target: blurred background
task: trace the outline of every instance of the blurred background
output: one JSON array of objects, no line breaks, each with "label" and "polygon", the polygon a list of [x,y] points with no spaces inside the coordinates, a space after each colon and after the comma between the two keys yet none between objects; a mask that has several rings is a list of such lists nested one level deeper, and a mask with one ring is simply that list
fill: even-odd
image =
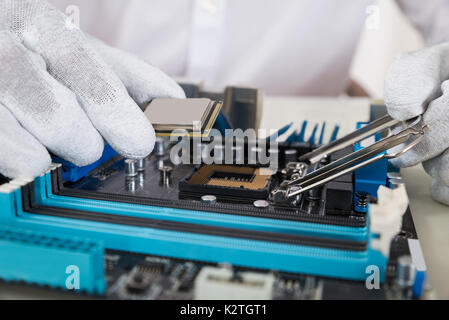
[{"label": "blurred background", "polygon": [[403,51],[410,51],[420,49],[425,45],[422,36],[417,32],[397,6],[396,1],[386,0],[378,0],[379,16],[380,22],[377,28],[372,28],[369,24],[369,20],[365,25],[351,69],[351,77],[366,89],[371,96],[375,98],[383,98],[383,92],[384,78],[387,70],[395,55]]},{"label": "blurred background", "polygon": [[[207,82],[215,65],[208,66],[209,58],[215,55],[221,44],[217,40],[219,34],[206,15],[201,23],[201,32],[205,33],[208,28],[212,33],[203,37],[200,41],[207,39],[209,49],[199,46],[195,39],[189,44],[192,13],[192,7],[196,3],[206,11],[216,10],[219,2],[214,0],[188,1],[172,1],[170,7],[163,7],[164,2],[155,1],[142,3],[138,0],[130,1],[125,4],[120,0],[49,0],[68,15],[72,14],[71,7],[78,7],[81,28],[112,45],[149,59],[155,66],[178,79],[179,73],[189,73],[188,61],[205,65],[203,73],[197,65],[193,73],[197,78],[187,80],[203,80]],[[382,98],[385,74],[394,56],[400,52],[420,49],[424,44],[423,38],[414,28],[399,8],[395,0],[365,0],[357,4],[352,3],[347,9],[359,6],[361,15],[366,5],[366,20],[350,72],[351,79],[361,86],[373,98]],[[260,46],[256,47],[247,46],[254,38],[244,43],[227,40],[226,45],[243,47],[223,54],[224,61],[214,72],[226,74],[217,81],[220,85],[251,85],[248,81],[253,81],[255,86],[263,89],[265,82],[259,79],[264,76],[273,78],[271,86],[278,81],[280,87],[270,90],[284,95],[296,91],[288,88],[289,82],[302,73],[305,69],[298,69],[299,64],[286,71],[285,78],[272,68],[265,73],[251,69],[254,58],[265,62],[266,68],[276,63],[269,54],[262,57],[255,56],[249,60],[241,55],[247,50],[269,50]],[[354,12],[349,10],[341,16],[341,9],[334,5],[337,15],[334,21],[336,30],[347,20],[354,22],[354,29],[342,26],[347,35],[333,35],[340,37],[338,41],[348,41],[348,55],[352,53],[352,38],[358,36],[358,21],[363,22],[364,16],[357,17]],[[310,89],[306,82],[320,76],[321,87],[336,85],[332,73],[328,75],[329,82],[318,72],[336,72],[329,69],[326,63],[331,62],[331,56],[325,60],[316,57],[317,63],[315,74],[305,70],[305,83],[298,84],[299,90],[313,95],[321,90]],[[318,38],[324,34],[317,30],[298,30],[298,37],[308,36],[318,41],[317,49],[323,51],[335,51],[335,55],[341,54],[341,48],[333,47],[337,39],[329,38],[328,48],[323,47],[326,43]],[[249,2],[242,6],[242,15],[246,16],[248,22],[257,21],[257,25],[248,28],[260,28],[259,33],[267,32],[260,20],[271,22],[263,14],[249,8],[255,4]],[[314,41],[300,42],[290,47],[290,43],[284,39],[280,44],[284,46],[282,50],[287,51],[292,49],[301,54],[297,59],[311,58],[307,46],[317,46]],[[325,19],[325,26],[333,26],[329,21],[329,10],[323,10],[321,17],[317,15],[316,19]],[[310,16],[299,13],[295,18],[309,20]],[[241,71],[238,63],[249,65],[245,71]],[[234,17],[238,16],[237,4],[233,2],[234,8]],[[225,61],[233,56],[236,63],[230,64]],[[292,19],[286,13],[281,11],[276,14]],[[188,58],[190,51],[195,53],[195,60]],[[361,95],[360,91],[348,91],[352,95]],[[341,60],[342,68],[346,68],[345,57]],[[346,81],[341,73],[338,77],[340,82]],[[305,47],[303,52],[298,51],[297,45]],[[199,55],[196,50],[201,47],[203,53]],[[328,89],[327,95],[338,90]],[[306,65],[313,60],[307,59],[302,66]],[[293,7],[296,2],[290,2],[288,7]],[[332,68],[339,69],[333,62]],[[228,24],[227,28],[232,29],[232,24]],[[309,27],[314,24],[306,21]],[[289,62],[284,62],[284,68]],[[270,44],[277,44],[274,40]],[[106,5],[108,10],[104,11]]]}]

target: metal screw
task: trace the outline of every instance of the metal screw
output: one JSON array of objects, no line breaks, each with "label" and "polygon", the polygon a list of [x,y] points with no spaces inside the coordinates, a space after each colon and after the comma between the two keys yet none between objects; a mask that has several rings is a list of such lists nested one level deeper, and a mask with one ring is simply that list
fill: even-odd
[{"label": "metal screw", "polygon": [[125,175],[128,177],[133,177],[137,175],[137,161],[132,159],[127,159],[124,161],[125,165]]},{"label": "metal screw", "polygon": [[395,189],[402,185],[404,185],[404,181],[402,179],[398,179],[394,178],[395,179],[390,179],[389,182],[391,186],[392,189]]},{"label": "metal screw", "polygon": [[145,169],[145,160],[144,158],[142,159],[138,159],[137,162],[137,171],[144,171]]},{"label": "metal screw", "polygon": [[133,177],[131,177],[125,180],[125,189],[130,192],[134,193],[136,190],[136,179]]},{"label": "metal screw", "polygon": [[356,198],[357,196],[358,200],[357,206],[362,208],[366,208],[368,205],[368,194],[362,193],[356,193]]},{"label": "metal screw", "polygon": [[159,168],[160,174],[160,181],[161,185],[166,186],[164,187],[169,187],[171,182],[171,173],[173,169],[171,166],[161,166],[163,167]]},{"label": "metal screw", "polygon": [[387,175],[388,178],[391,179],[402,179],[402,177],[400,173],[398,172],[388,172]]},{"label": "metal screw", "polygon": [[156,156],[161,157],[165,156],[165,152],[166,150],[165,146],[165,142],[163,138],[159,137],[157,137],[155,143],[155,150]]}]

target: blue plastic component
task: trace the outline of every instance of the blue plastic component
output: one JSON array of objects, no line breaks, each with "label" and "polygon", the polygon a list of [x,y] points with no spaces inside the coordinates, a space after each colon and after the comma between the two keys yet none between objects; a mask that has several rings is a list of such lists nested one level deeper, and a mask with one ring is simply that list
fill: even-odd
[{"label": "blue plastic component", "polygon": [[62,164],[63,172],[63,180],[66,181],[75,182],[88,175],[91,171],[95,169],[102,164],[108,161],[114,157],[118,155],[118,153],[112,149],[110,145],[106,144],[102,155],[100,159],[92,164],[84,167],[79,167],[67,161],[57,157],[53,157],[53,162]]},{"label": "blue plastic component", "polygon": [[[19,188],[11,193],[0,193],[0,224],[34,230],[47,234],[59,233],[68,236],[74,236],[96,240],[103,240],[104,248],[187,259],[199,260],[219,263],[226,262],[236,265],[258,268],[269,269],[364,281],[367,277],[366,270],[367,266],[374,265],[378,266],[381,272],[381,279],[384,279],[387,259],[378,251],[370,247],[372,235],[367,231],[365,238],[368,242],[368,248],[364,251],[347,251],[309,246],[305,246],[199,234],[113,224],[71,219],[26,213],[22,209],[21,192]],[[174,214],[183,212],[188,215],[188,210],[178,210],[167,208],[150,207],[154,214]],[[109,203],[109,207],[104,206],[101,210],[114,214],[127,214],[117,203]],[[51,187],[36,182],[36,195],[45,193],[45,197],[49,196],[47,192]],[[249,223],[256,223],[241,216],[241,223]],[[84,210],[93,210],[92,205],[85,202]],[[45,184],[50,179],[48,174],[40,180]],[[301,232],[299,225],[295,232]],[[142,211],[142,215],[148,214]]]},{"label": "blue plastic component", "polygon": [[298,133],[297,142],[305,142],[305,135],[308,123],[306,120],[304,120],[299,134]]},{"label": "blue plastic component", "polygon": [[225,135],[225,131],[228,129],[232,129],[232,125],[230,123],[228,119],[223,113],[224,112],[220,111],[215,122],[213,127],[218,130],[219,130],[221,134]]},{"label": "blue plastic component", "polygon": [[[377,197],[377,191],[380,185],[386,185],[387,181],[388,163],[388,159],[383,159],[381,160],[355,171],[354,175],[355,179],[354,178],[355,184],[354,183],[355,190],[354,194],[355,200],[355,210],[362,212],[366,212],[367,208],[357,206],[358,199],[356,194],[368,195],[373,197]],[[363,148],[361,143],[357,143],[354,148],[354,151],[357,151]],[[357,123],[357,130],[369,123],[363,122]],[[375,138],[376,141],[380,140],[380,135],[376,135]]]},{"label": "blue plastic component", "polygon": [[286,140],[286,142],[291,143],[297,141],[298,136],[298,132],[296,131],[294,131]]},{"label": "blue plastic component", "polygon": [[207,212],[200,212],[184,210],[172,208],[165,208],[142,205],[112,202],[79,198],[59,196],[52,194],[51,185],[51,178],[49,174],[35,179],[35,200],[37,204],[45,206],[78,210],[87,210],[93,212],[149,218],[205,225],[234,228],[246,230],[253,230],[310,236],[356,241],[365,241],[368,236],[368,226],[362,227],[349,227],[284,220],[280,220]]},{"label": "blue plastic component", "polygon": [[316,136],[318,128],[318,124],[315,124],[315,125],[313,129],[312,133],[308,141],[312,145],[316,143]]},{"label": "blue plastic component", "polygon": [[293,124],[293,122],[290,123],[281,128],[276,132],[270,136],[265,139],[268,141],[275,140],[280,136],[287,132],[292,126]]},{"label": "blue plastic component", "polygon": [[336,140],[337,139],[340,127],[341,126],[336,125],[334,128],[334,129],[331,136],[330,142],[332,142]]},{"label": "blue plastic component", "polygon": [[424,271],[417,271],[416,276],[415,274],[415,279],[412,291],[413,291],[413,298],[417,299],[421,298],[423,293],[426,279],[426,272]]},{"label": "blue plastic component", "polygon": [[318,144],[321,145],[323,144],[324,135],[326,127],[326,122],[323,122],[319,138]]},{"label": "blue plastic component", "polygon": [[105,288],[103,249],[99,242],[91,242],[84,240],[69,239],[65,237],[57,236],[53,232],[51,236],[34,231],[9,228],[0,225],[0,277],[6,281],[24,281],[28,283],[82,291],[92,294],[104,294]]}]

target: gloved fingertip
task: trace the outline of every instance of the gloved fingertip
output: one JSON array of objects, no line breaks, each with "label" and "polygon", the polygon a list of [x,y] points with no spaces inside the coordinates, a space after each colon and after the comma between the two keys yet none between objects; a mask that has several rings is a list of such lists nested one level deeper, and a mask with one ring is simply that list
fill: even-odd
[{"label": "gloved fingertip", "polygon": [[171,96],[172,98],[181,99],[185,99],[186,97],[185,91],[182,88],[182,87],[177,84],[175,84],[172,89]]},{"label": "gloved fingertip", "polygon": [[84,138],[79,136],[77,140],[78,143],[74,144],[72,148],[73,152],[66,152],[63,156],[64,159],[69,161],[77,166],[83,167],[91,164],[95,162],[100,159],[103,153],[104,147],[104,141],[100,135],[96,132],[93,134],[89,134]]},{"label": "gloved fingertip", "polygon": [[429,160],[423,162],[423,167],[426,172],[432,177],[439,180],[443,184],[449,186],[449,175],[447,174],[449,167],[449,148],[445,152],[440,155]]},{"label": "gloved fingertip", "polygon": [[6,168],[4,168],[0,165],[1,172],[6,176],[13,179],[18,178],[35,178],[41,175],[46,172],[49,168],[52,162],[51,158],[46,149],[42,147],[38,149],[35,148],[25,151],[21,154],[19,156],[14,163],[6,164]]},{"label": "gloved fingertip", "polygon": [[104,43],[94,38],[89,37],[90,42],[120,79],[125,86],[129,94],[141,108],[145,107],[147,103],[156,98],[177,98],[181,99],[186,98],[185,92],[174,80],[162,71],[149,63],[127,52],[122,51],[118,49],[110,47]]},{"label": "gloved fingertip", "polygon": [[412,155],[407,155],[407,153],[397,158],[393,159],[390,160],[390,163],[394,166],[398,168],[404,168],[413,166],[418,165],[421,161]]},{"label": "gloved fingertip", "polygon": [[440,181],[437,179],[433,179],[430,188],[430,192],[432,199],[438,202],[447,206],[449,206],[449,186],[445,185]]},{"label": "gloved fingertip", "polygon": [[441,84],[438,71],[435,65],[437,63],[436,59],[431,59],[432,54],[424,50],[422,51],[413,52],[398,54],[388,69],[385,79],[384,98],[388,113],[394,118],[400,120],[406,120],[414,118],[424,113],[428,103],[439,93]]},{"label": "gloved fingertip", "polygon": [[393,104],[386,101],[387,109],[388,114],[393,118],[402,121],[404,121],[412,119],[422,114],[424,108],[420,105],[410,105],[406,107],[398,105]]},{"label": "gloved fingertip", "polygon": [[52,161],[50,155],[44,150],[43,152],[34,155],[33,159],[30,163],[24,164],[19,166],[19,173],[15,177],[27,177],[34,178],[39,176],[48,170],[50,166]]},{"label": "gloved fingertip", "polygon": [[154,129],[149,120],[129,96],[123,99],[119,105],[109,107],[111,111],[107,113],[99,113],[92,116],[93,122],[96,127],[113,149],[125,157],[133,159],[140,159],[149,155],[153,149],[156,138]]},{"label": "gloved fingertip", "polygon": [[131,139],[129,144],[121,145],[117,145],[115,149],[118,152],[126,158],[133,159],[142,159],[146,157],[153,151],[156,138],[155,136],[155,132],[150,123],[145,129],[140,132],[139,136],[135,136]]}]

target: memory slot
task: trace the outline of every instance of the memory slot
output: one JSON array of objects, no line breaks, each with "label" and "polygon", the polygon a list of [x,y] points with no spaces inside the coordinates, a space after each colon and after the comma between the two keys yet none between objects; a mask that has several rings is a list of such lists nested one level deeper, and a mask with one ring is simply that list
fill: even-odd
[{"label": "memory slot", "polygon": [[[190,209],[153,206],[145,201],[132,203],[123,201],[117,196],[102,198],[102,194],[97,193],[99,199],[79,196],[77,190],[74,195],[63,195],[59,192],[54,194],[58,185],[54,170],[53,174],[38,178],[34,183],[35,196],[38,203],[45,206],[78,210],[86,210],[98,213],[103,213],[122,216],[172,221],[199,224],[205,226],[228,227],[245,231],[249,230],[271,232],[283,234],[351,241],[362,243],[366,243],[368,236],[368,226],[356,227],[321,224],[291,220],[267,218],[259,216],[248,216],[240,214],[224,214],[217,211],[203,211],[193,205]],[[213,209],[212,205],[205,208]]]},{"label": "memory slot", "polygon": [[30,184],[25,184],[19,188],[15,184],[5,192],[0,192],[0,204],[5,208],[1,213],[0,220],[6,225],[31,230],[37,230],[46,234],[58,233],[71,237],[80,237],[94,241],[100,241],[106,249],[167,256],[176,258],[219,263],[227,262],[232,264],[255,268],[268,269],[356,280],[362,280],[366,278],[365,270],[368,265],[377,265],[381,270],[381,279],[384,279],[386,259],[380,252],[369,247],[369,243],[363,244],[346,241],[298,236],[256,231],[246,231],[230,228],[221,228],[157,220],[153,220],[107,214],[101,214],[86,210],[75,210],[47,207],[41,203],[33,201],[33,192],[38,193],[42,191]]}]

